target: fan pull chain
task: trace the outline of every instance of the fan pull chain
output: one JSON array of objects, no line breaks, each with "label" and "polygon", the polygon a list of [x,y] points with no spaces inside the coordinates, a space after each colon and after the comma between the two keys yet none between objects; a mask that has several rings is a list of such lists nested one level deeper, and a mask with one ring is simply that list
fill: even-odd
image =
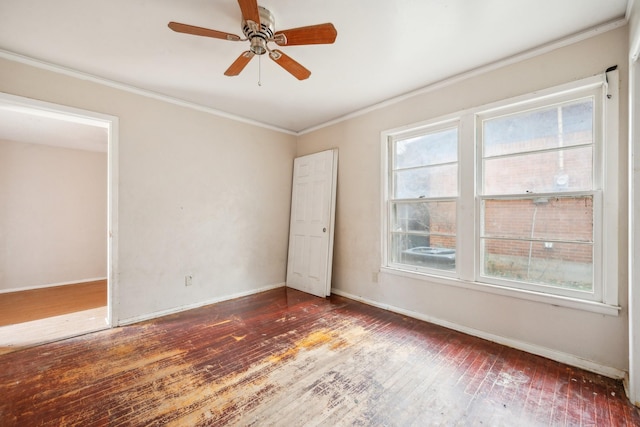
[{"label": "fan pull chain", "polygon": [[258,82],[258,86],[261,87],[261,59],[262,55],[258,56],[259,69]]}]

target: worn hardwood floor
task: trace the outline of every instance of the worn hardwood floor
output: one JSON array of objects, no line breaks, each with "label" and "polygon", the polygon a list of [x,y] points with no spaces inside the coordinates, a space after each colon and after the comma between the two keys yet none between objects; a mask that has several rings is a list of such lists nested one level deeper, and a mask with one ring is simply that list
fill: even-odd
[{"label": "worn hardwood floor", "polygon": [[0,326],[10,325],[87,310],[107,305],[107,280],[102,280],[78,284],[61,286],[0,294]]},{"label": "worn hardwood floor", "polygon": [[625,426],[640,425],[639,411],[627,401],[620,382],[536,356],[335,296],[325,300],[283,288],[125,327],[99,332],[0,356],[0,425],[5,426],[167,426],[230,425],[257,426],[345,426],[350,425],[403,426],[548,426]]}]

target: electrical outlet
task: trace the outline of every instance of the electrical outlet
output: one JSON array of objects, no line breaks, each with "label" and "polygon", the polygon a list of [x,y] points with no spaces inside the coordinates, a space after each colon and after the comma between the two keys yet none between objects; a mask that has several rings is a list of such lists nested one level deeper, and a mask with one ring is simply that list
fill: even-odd
[{"label": "electrical outlet", "polygon": [[372,275],[372,282],[374,283],[378,283],[378,272],[373,272]]},{"label": "electrical outlet", "polygon": [[191,286],[193,282],[193,276],[191,275],[186,275],[185,278],[185,286]]}]

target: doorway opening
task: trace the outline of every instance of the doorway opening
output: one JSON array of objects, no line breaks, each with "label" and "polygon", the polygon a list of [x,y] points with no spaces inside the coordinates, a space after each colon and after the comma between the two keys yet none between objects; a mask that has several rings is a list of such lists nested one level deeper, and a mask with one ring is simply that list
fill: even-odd
[{"label": "doorway opening", "polygon": [[0,93],[0,204],[5,206],[0,212],[0,337],[0,354],[108,328],[114,324],[116,232],[117,144],[117,117]]}]

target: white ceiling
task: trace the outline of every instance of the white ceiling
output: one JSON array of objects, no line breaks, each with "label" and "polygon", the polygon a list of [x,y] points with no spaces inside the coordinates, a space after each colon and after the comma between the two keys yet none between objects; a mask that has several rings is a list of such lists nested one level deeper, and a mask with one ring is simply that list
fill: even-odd
[{"label": "white ceiling", "polygon": [[[300,132],[389,99],[424,87],[447,78],[624,17],[629,0],[260,0],[275,16],[277,30],[332,21],[339,33],[334,45],[291,46],[279,48],[312,71],[309,80],[298,81],[265,56],[251,61],[239,77],[227,77],[222,74],[242,51],[248,49],[248,42],[235,42],[175,33],[166,26],[170,20],[242,35],[240,27],[241,14],[236,0],[0,0],[0,49],[210,108],[294,132]],[[257,85],[261,68],[261,86]]]}]

